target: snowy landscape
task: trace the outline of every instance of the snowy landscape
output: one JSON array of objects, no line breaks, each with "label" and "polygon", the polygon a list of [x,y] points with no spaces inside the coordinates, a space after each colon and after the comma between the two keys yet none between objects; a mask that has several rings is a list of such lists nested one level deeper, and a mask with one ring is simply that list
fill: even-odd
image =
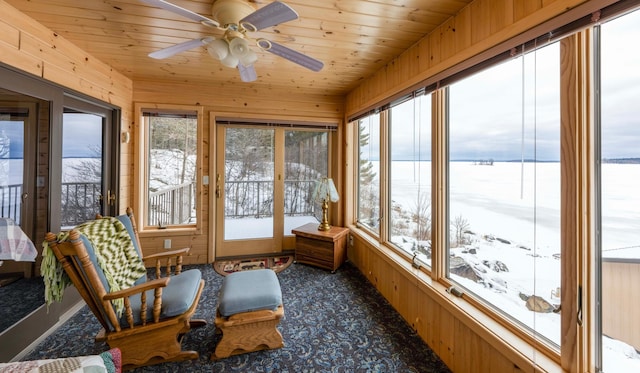
[{"label": "snowy landscape", "polygon": [[[477,277],[476,281],[454,274],[450,275],[464,290],[475,294],[507,315],[532,328],[538,334],[558,345],[560,341],[560,312],[532,312],[526,306],[525,296],[537,295],[554,307],[559,306],[560,299],[560,164],[556,162],[536,163],[496,162],[492,165],[480,165],[474,162],[452,162],[450,170],[450,218],[462,217],[468,224],[464,234],[465,243],[450,250],[451,258],[467,263]],[[637,232],[637,223],[640,219],[640,197],[634,188],[634,181],[640,180],[640,164],[603,164],[603,190],[613,192],[617,198],[603,198],[603,256],[609,257],[622,255],[626,258],[640,258],[640,239]],[[603,361],[607,372],[640,372],[640,355],[630,345],[603,336]],[[392,169],[393,201],[402,205],[409,211],[416,203],[417,180],[414,162],[394,162]],[[411,253],[414,243],[411,237],[402,237],[403,249]],[[430,162],[423,162],[418,166],[420,173],[430,175]],[[429,189],[430,179],[421,177],[421,189]],[[429,259],[423,255],[422,259],[429,264]],[[453,226],[451,236],[455,235]]]}]

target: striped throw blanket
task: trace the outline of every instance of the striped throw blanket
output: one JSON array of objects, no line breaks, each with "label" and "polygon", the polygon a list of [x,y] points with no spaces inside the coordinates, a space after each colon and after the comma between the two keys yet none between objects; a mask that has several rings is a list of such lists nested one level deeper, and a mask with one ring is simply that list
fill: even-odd
[{"label": "striped throw blanket", "polygon": [[[113,292],[128,288],[139,278],[146,274],[146,269],[134,246],[126,227],[116,218],[110,217],[106,217],[84,223],[76,227],[78,231],[86,236],[93,246],[98,264],[104,273],[107,282]],[[45,277],[45,298],[49,303],[53,300],[60,301],[65,287],[69,285],[69,281],[58,278],[51,278],[48,282],[46,276],[54,276],[67,275],[61,270],[60,265],[48,248],[45,248],[45,256],[49,255],[53,256],[53,260],[43,259],[43,267],[52,265],[57,268],[42,270]],[[120,316],[123,309],[123,300],[112,301],[116,311]],[[59,239],[64,240],[68,233]],[[50,286],[46,286],[49,281]]]}]

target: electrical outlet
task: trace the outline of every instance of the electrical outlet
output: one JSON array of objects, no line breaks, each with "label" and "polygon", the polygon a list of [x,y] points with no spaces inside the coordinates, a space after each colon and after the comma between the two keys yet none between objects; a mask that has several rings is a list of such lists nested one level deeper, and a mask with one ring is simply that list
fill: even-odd
[{"label": "electrical outlet", "polygon": [[353,247],[353,242],[354,244],[353,237],[352,235],[351,235],[349,235],[349,246],[352,247]]},{"label": "electrical outlet", "polygon": [[164,242],[164,249],[171,249],[171,239],[165,239]]}]

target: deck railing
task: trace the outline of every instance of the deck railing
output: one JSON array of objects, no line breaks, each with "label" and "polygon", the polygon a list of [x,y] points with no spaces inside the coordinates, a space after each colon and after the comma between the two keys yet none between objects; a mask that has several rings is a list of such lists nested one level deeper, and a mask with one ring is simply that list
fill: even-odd
[{"label": "deck railing", "polygon": [[62,227],[72,227],[87,221],[95,219],[96,216],[101,210],[100,206],[101,186],[100,182],[63,182],[62,185],[61,212],[62,210],[61,223]]},{"label": "deck railing", "polygon": [[20,224],[20,210],[22,194],[22,184],[12,185],[6,185],[0,186],[0,212],[2,217],[10,218],[18,224]]},{"label": "deck railing", "polygon": [[[241,218],[248,217],[261,218],[273,216],[273,180],[261,180],[257,181],[226,181],[225,192],[225,217],[230,218]],[[315,186],[315,180],[286,180],[284,184],[285,190],[284,213],[288,216],[296,216],[313,215],[315,208],[312,196],[313,190]]]},{"label": "deck railing", "polygon": [[[235,218],[252,217],[273,217],[273,180],[262,180],[258,181],[226,181],[226,192],[225,217]],[[190,182],[154,192],[149,194],[149,225],[187,224],[193,218],[195,187],[194,183]],[[99,182],[64,182],[62,186],[62,212],[61,223],[63,227],[72,227],[94,218],[100,211],[101,186]],[[315,185],[315,180],[285,180],[285,199],[284,204],[286,216],[299,216],[314,215],[316,208],[312,195]],[[22,192],[22,184],[0,186],[0,211],[4,217],[9,217],[19,223],[20,219],[20,208]]]},{"label": "deck railing", "polygon": [[188,223],[194,217],[193,212],[195,208],[195,203],[194,182],[188,182],[165,189],[160,190],[149,194],[149,208],[148,212],[149,219],[148,224],[162,226]]}]

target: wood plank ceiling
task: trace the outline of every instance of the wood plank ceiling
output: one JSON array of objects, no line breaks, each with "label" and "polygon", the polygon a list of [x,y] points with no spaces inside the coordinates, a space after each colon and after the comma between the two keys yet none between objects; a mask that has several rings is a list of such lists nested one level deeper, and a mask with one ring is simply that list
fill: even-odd
[{"label": "wood plank ceiling", "polygon": [[[163,60],[156,60],[147,56],[150,52],[192,39],[208,36],[222,36],[223,30],[206,26],[166,10],[154,7],[138,0],[4,0],[134,81],[140,80],[198,82],[220,87],[232,84],[242,84],[257,87],[263,85],[302,92],[311,91],[317,94],[344,95],[391,60],[466,6],[470,0],[282,0],[299,14],[299,19],[251,33],[252,38],[263,38],[274,41],[324,62],[324,69],[314,72],[270,53],[254,48],[259,57],[254,66],[259,79],[250,83],[241,82],[237,69],[225,67],[200,47]],[[211,18],[212,0],[169,0],[174,4]],[[272,0],[249,0],[254,8],[261,8]]]}]

